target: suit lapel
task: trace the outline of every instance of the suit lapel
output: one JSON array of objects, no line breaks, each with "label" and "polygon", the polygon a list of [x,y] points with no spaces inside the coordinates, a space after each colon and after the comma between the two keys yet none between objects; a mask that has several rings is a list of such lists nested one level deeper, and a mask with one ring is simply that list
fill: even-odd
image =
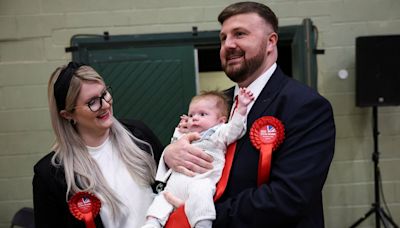
[{"label": "suit lapel", "polygon": [[234,87],[230,87],[229,89],[224,90],[224,94],[228,97],[229,110],[231,110],[233,103],[234,92],[235,86],[232,86]]},{"label": "suit lapel", "polygon": [[[267,83],[264,87],[251,109],[248,115],[247,120],[247,134],[237,141],[236,151],[240,150],[243,144],[248,138],[248,133],[254,121],[262,116],[266,115],[266,111],[272,102],[279,93],[281,89],[286,83],[288,79],[281,70],[278,66]],[[230,104],[231,106],[233,102],[234,91],[234,87],[232,87],[226,90],[225,89],[225,94],[231,99]]]},{"label": "suit lapel", "polygon": [[248,128],[250,128],[254,121],[259,117],[266,115],[262,113],[269,113],[266,111],[271,104],[279,93],[284,85],[288,79],[283,73],[278,66],[275,71],[267,83],[264,87],[254,104],[248,115],[248,116],[247,120]]}]

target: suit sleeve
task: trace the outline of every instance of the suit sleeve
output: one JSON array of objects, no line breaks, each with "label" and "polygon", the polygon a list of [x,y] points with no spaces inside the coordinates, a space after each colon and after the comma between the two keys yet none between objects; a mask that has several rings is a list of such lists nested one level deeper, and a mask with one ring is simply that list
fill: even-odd
[{"label": "suit sleeve", "polygon": [[321,97],[315,97],[307,101],[302,101],[289,108],[287,104],[277,108],[276,115],[283,123],[285,127],[285,139],[281,146],[273,153],[273,157],[269,182],[258,187],[248,188],[236,195],[216,203],[217,217],[212,227],[294,227],[308,213],[321,205],[321,193],[334,152],[335,134],[335,129],[332,110],[328,101]]}]

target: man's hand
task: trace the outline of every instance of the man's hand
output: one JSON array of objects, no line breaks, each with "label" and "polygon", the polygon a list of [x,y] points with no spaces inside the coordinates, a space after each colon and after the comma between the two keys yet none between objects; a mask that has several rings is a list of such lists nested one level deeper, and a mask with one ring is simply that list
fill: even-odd
[{"label": "man's hand", "polygon": [[188,176],[193,176],[197,173],[203,173],[213,168],[212,164],[213,158],[202,150],[192,145],[191,146],[191,142],[200,138],[200,134],[195,132],[193,133],[189,133],[185,135],[175,142],[167,146],[164,150],[164,161],[168,167],[177,172],[182,173]]}]

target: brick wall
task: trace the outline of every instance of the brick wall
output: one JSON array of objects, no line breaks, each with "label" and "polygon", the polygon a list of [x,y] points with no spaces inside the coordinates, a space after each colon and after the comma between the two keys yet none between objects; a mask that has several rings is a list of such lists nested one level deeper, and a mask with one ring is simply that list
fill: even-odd
[{"label": "brick wall", "polygon": [[[136,34],[177,32],[190,31],[192,26],[197,26],[200,31],[219,29],[216,17],[222,8],[233,1],[193,0],[121,0],[117,1],[97,0],[0,0],[0,165],[0,228],[9,226],[12,215],[22,206],[32,206],[31,180],[33,164],[48,151],[53,139],[48,113],[46,89],[49,76],[56,66],[66,63],[71,58],[69,53],[65,53],[64,48],[68,46],[71,36],[75,34],[102,34],[105,30],[113,34]],[[318,90],[331,101],[334,109],[337,128],[336,152],[324,192],[326,226],[330,228],[347,227],[363,215],[370,208],[374,197],[373,184],[373,165],[371,157],[373,149],[371,108],[355,108],[355,53],[355,40],[357,36],[389,34],[400,34],[400,1],[396,0],[273,0],[260,2],[267,3],[278,15],[281,25],[301,24],[302,18],[310,17],[319,30],[319,49],[325,49],[325,55],[318,55]],[[396,222],[400,224],[400,109],[396,107],[381,107],[379,111],[379,144],[381,155],[382,184],[387,204]],[[349,71],[349,77],[344,80],[338,78],[337,73],[341,68]],[[373,215],[360,227],[374,227]]]}]

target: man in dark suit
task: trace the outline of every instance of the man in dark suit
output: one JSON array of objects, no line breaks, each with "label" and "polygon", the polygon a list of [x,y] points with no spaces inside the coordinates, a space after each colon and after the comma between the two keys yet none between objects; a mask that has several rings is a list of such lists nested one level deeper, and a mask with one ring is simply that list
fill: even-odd
[{"label": "man in dark suit", "polygon": [[[222,26],[220,34],[221,44],[220,57],[223,68],[228,77],[238,84],[227,92],[233,97],[236,95],[239,87],[246,87],[253,92],[256,99],[247,115],[247,126],[249,131],[256,120],[264,116],[272,116],[280,120],[285,128],[285,140],[272,155],[271,167],[269,179],[266,183],[257,184],[259,156],[261,152],[253,146],[248,133],[237,142],[236,148],[226,189],[221,197],[215,204],[217,215],[212,227],[292,227],[301,228],[324,227],[324,220],[322,200],[322,191],[334,153],[335,137],[335,128],[332,109],[330,103],[315,91],[290,78],[283,73],[277,65],[278,20],[272,10],[263,4],[252,2],[234,3],[226,8],[220,13],[218,19]],[[202,172],[208,167],[207,156],[189,145],[190,139],[184,139],[174,145],[168,146],[165,152],[164,159],[168,166],[188,174]]]}]

